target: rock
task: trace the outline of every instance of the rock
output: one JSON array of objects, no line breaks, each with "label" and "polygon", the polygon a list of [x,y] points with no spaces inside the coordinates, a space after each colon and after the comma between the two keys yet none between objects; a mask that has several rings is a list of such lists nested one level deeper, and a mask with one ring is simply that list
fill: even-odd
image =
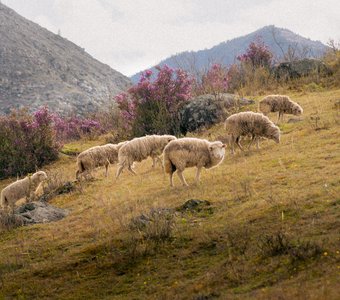
[{"label": "rock", "polygon": [[32,202],[23,205],[16,209],[14,213],[15,216],[22,220],[22,224],[26,225],[33,224],[42,223],[46,223],[56,221],[61,219],[68,215],[68,211],[48,204],[43,202]]},{"label": "rock", "polygon": [[180,118],[180,129],[181,133],[185,135],[187,132],[191,132],[203,127],[210,126],[214,124],[222,121],[226,118],[228,114],[227,110],[233,107],[238,107],[246,105],[253,104],[255,101],[243,98],[241,98],[232,94],[224,93],[217,98],[213,95],[210,94],[202,95],[192,99],[189,103],[182,108],[179,114]]},{"label": "rock", "polygon": [[272,72],[277,79],[283,78],[284,79],[291,79],[298,78],[311,75],[312,74],[322,74],[331,75],[331,70],[321,60],[305,58],[305,59],[289,62],[283,62],[275,66],[272,70]]},{"label": "rock", "polygon": [[197,211],[201,211],[205,209],[210,208],[211,204],[209,201],[205,200],[193,199],[189,199],[191,200],[188,200],[182,205],[175,210],[183,212],[191,211],[192,212]]}]

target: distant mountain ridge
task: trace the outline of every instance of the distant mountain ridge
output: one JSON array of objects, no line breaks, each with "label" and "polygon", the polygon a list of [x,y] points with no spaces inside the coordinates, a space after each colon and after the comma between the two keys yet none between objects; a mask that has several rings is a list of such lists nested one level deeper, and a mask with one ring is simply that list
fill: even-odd
[{"label": "distant mountain ridge", "polygon": [[0,112],[5,113],[9,112],[11,108],[17,108],[23,106],[28,107],[32,111],[42,105],[48,105],[51,110],[63,113],[71,111],[82,114],[96,110],[106,105],[112,101],[112,96],[126,90],[132,84],[129,78],[98,61],[85,52],[85,50],[64,38],[51,32],[24,18],[8,7],[0,3]]},{"label": "distant mountain ridge", "polygon": [[[235,62],[237,56],[244,53],[250,43],[260,37],[262,41],[266,44],[273,53],[274,57],[277,61],[282,60],[285,53],[291,56],[314,58],[322,56],[324,54],[328,47],[319,41],[313,41],[294,33],[290,30],[276,27],[273,25],[269,25],[247,35],[239,37],[233,39],[219,44],[211,48],[198,51],[183,52],[172,56],[160,62],[158,65],[162,66],[162,65],[166,64],[171,67],[177,68],[179,67],[189,71],[196,71],[206,68],[213,62],[221,63],[225,65],[230,65]],[[133,82],[138,82],[141,72],[138,73],[130,77]],[[155,70],[155,66],[149,69]]]}]

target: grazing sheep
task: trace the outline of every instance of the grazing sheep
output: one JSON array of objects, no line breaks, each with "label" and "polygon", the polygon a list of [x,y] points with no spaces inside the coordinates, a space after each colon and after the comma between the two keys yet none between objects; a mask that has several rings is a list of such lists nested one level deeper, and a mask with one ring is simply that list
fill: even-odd
[{"label": "grazing sheep", "polygon": [[150,156],[153,161],[153,168],[155,165],[157,160],[159,159],[158,156],[163,150],[166,145],[171,141],[176,139],[176,137],[171,135],[151,135],[134,139],[128,142],[119,150],[118,157],[118,167],[116,175],[116,179],[119,177],[124,168],[127,168],[131,173],[136,174],[131,165],[135,162],[139,162],[146,159]]},{"label": "grazing sheep", "polygon": [[289,114],[297,115],[301,115],[303,112],[303,110],[301,106],[295,102],[291,100],[288,96],[282,95],[269,95],[262,99],[259,103],[259,109],[262,113],[267,114],[270,112],[278,112],[278,118],[277,122],[279,122],[279,120],[283,118],[284,113]]},{"label": "grazing sheep", "polygon": [[9,206],[13,212],[16,201],[22,198],[26,197],[26,201],[28,201],[40,183],[47,179],[47,174],[43,171],[39,171],[31,175],[27,176],[20,180],[15,181],[6,187],[2,190],[0,198],[1,202],[1,207],[4,209]]},{"label": "grazing sheep", "polygon": [[105,166],[105,175],[107,178],[109,164],[117,163],[118,159],[118,152],[121,147],[128,142],[122,142],[118,144],[108,144],[101,146],[96,146],[88,149],[80,153],[77,158],[77,165],[78,169],[76,173],[76,179],[78,180],[81,174],[86,177],[87,173],[91,175],[92,170],[98,167]]},{"label": "grazing sheep", "polygon": [[170,175],[170,186],[173,187],[173,174],[177,169],[177,173],[183,185],[188,186],[188,185],[182,173],[185,168],[196,166],[197,170],[196,175],[196,183],[199,183],[201,169],[203,168],[209,169],[216,166],[222,162],[224,158],[226,145],[219,141],[211,142],[202,139],[192,138],[182,138],[170,142],[165,148],[163,154],[164,154],[163,161],[165,172]]},{"label": "grazing sheep", "polygon": [[226,131],[231,137],[231,143],[232,153],[235,153],[234,148],[235,142],[242,151],[243,151],[240,141],[241,136],[251,136],[251,141],[248,147],[248,150],[252,144],[256,139],[257,143],[257,148],[259,148],[259,139],[262,137],[266,138],[271,139],[278,143],[280,142],[280,129],[267,117],[261,113],[257,113],[249,111],[247,112],[242,112],[232,115],[226,119],[224,126]]}]

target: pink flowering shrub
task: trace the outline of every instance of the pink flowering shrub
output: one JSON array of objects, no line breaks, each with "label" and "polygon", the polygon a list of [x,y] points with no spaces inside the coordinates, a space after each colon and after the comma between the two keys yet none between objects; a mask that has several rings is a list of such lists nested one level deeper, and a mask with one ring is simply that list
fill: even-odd
[{"label": "pink flowering shrub", "polygon": [[175,70],[165,65],[162,67],[158,67],[158,73],[156,78],[152,81],[152,71],[148,70],[143,73],[139,81],[136,85],[129,89],[127,93],[123,93],[115,97],[115,99],[120,109],[123,122],[124,129],[130,132],[134,136],[141,136],[147,134],[174,134],[179,133],[179,118],[178,113],[181,107],[190,99],[192,80],[186,72],[180,69]]},{"label": "pink flowering shrub", "polygon": [[226,93],[228,89],[228,82],[229,80],[228,69],[224,66],[220,64],[213,64],[207,72],[202,75],[202,78],[196,81],[195,90],[195,95],[208,94],[213,94],[217,99],[222,93]]},{"label": "pink flowering shrub", "polygon": [[0,178],[4,178],[10,176],[25,175],[29,172],[33,172],[38,168],[57,159],[59,150],[62,146],[62,143],[71,140],[78,139],[84,136],[88,136],[102,132],[103,130],[97,121],[90,119],[85,119],[74,117],[63,118],[56,114],[51,113],[47,107],[42,107],[32,114],[30,114],[25,110],[12,111],[10,115],[0,117]]},{"label": "pink flowering shrub", "polygon": [[92,138],[101,133],[105,131],[102,127],[99,121],[91,119],[84,118],[80,118],[75,116],[67,117],[62,117],[55,113],[52,118],[53,120],[54,128],[56,132],[57,140],[63,142],[80,139],[80,138],[85,137]]},{"label": "pink flowering shrub", "polygon": [[269,49],[267,45],[265,45],[261,38],[257,38],[256,40],[250,43],[245,53],[237,57],[238,60],[242,63],[246,63],[250,64],[253,68],[254,69],[259,67],[263,67],[268,68],[271,66],[272,62],[273,55],[271,51]]},{"label": "pink flowering shrub", "polygon": [[56,139],[55,131],[53,127],[53,116],[45,106],[32,115],[23,110],[13,112],[8,116],[0,116],[0,178],[4,178],[10,176],[25,175],[29,172],[33,172],[38,168],[45,164],[55,160],[58,156],[58,152],[61,146]]}]

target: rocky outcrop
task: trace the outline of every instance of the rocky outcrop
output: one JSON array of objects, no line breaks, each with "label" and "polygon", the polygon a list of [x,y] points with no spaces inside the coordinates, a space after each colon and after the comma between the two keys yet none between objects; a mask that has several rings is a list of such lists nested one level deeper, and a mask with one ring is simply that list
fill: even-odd
[{"label": "rocky outcrop", "polygon": [[254,101],[239,97],[235,95],[226,93],[222,94],[217,98],[213,95],[210,94],[202,95],[192,99],[188,104],[184,106],[180,112],[180,129],[181,133],[185,135],[187,132],[191,132],[203,127],[207,127],[224,120],[228,114],[228,109],[235,107],[238,107],[246,105],[253,104]]},{"label": "rocky outcrop", "polygon": [[31,202],[19,207],[15,212],[15,215],[22,220],[23,225],[42,223],[46,223],[50,222],[57,221],[68,215],[68,211],[48,204],[44,202]]},{"label": "rocky outcrop", "polygon": [[298,60],[290,62],[283,62],[273,67],[272,71],[274,75],[277,79],[294,79],[306,76],[315,75],[331,75],[331,71],[325,64],[325,63],[320,60],[316,59],[309,59],[305,58],[307,59]]},{"label": "rocky outcrop", "polygon": [[129,78],[101,63],[86,53],[84,49],[61,37],[20,16],[11,9],[0,3],[0,112],[7,113],[12,108],[27,107],[32,111],[43,105],[48,105],[51,110],[62,113],[73,111],[82,114],[96,110],[106,105],[112,101],[112,96],[126,90],[131,84]]}]

